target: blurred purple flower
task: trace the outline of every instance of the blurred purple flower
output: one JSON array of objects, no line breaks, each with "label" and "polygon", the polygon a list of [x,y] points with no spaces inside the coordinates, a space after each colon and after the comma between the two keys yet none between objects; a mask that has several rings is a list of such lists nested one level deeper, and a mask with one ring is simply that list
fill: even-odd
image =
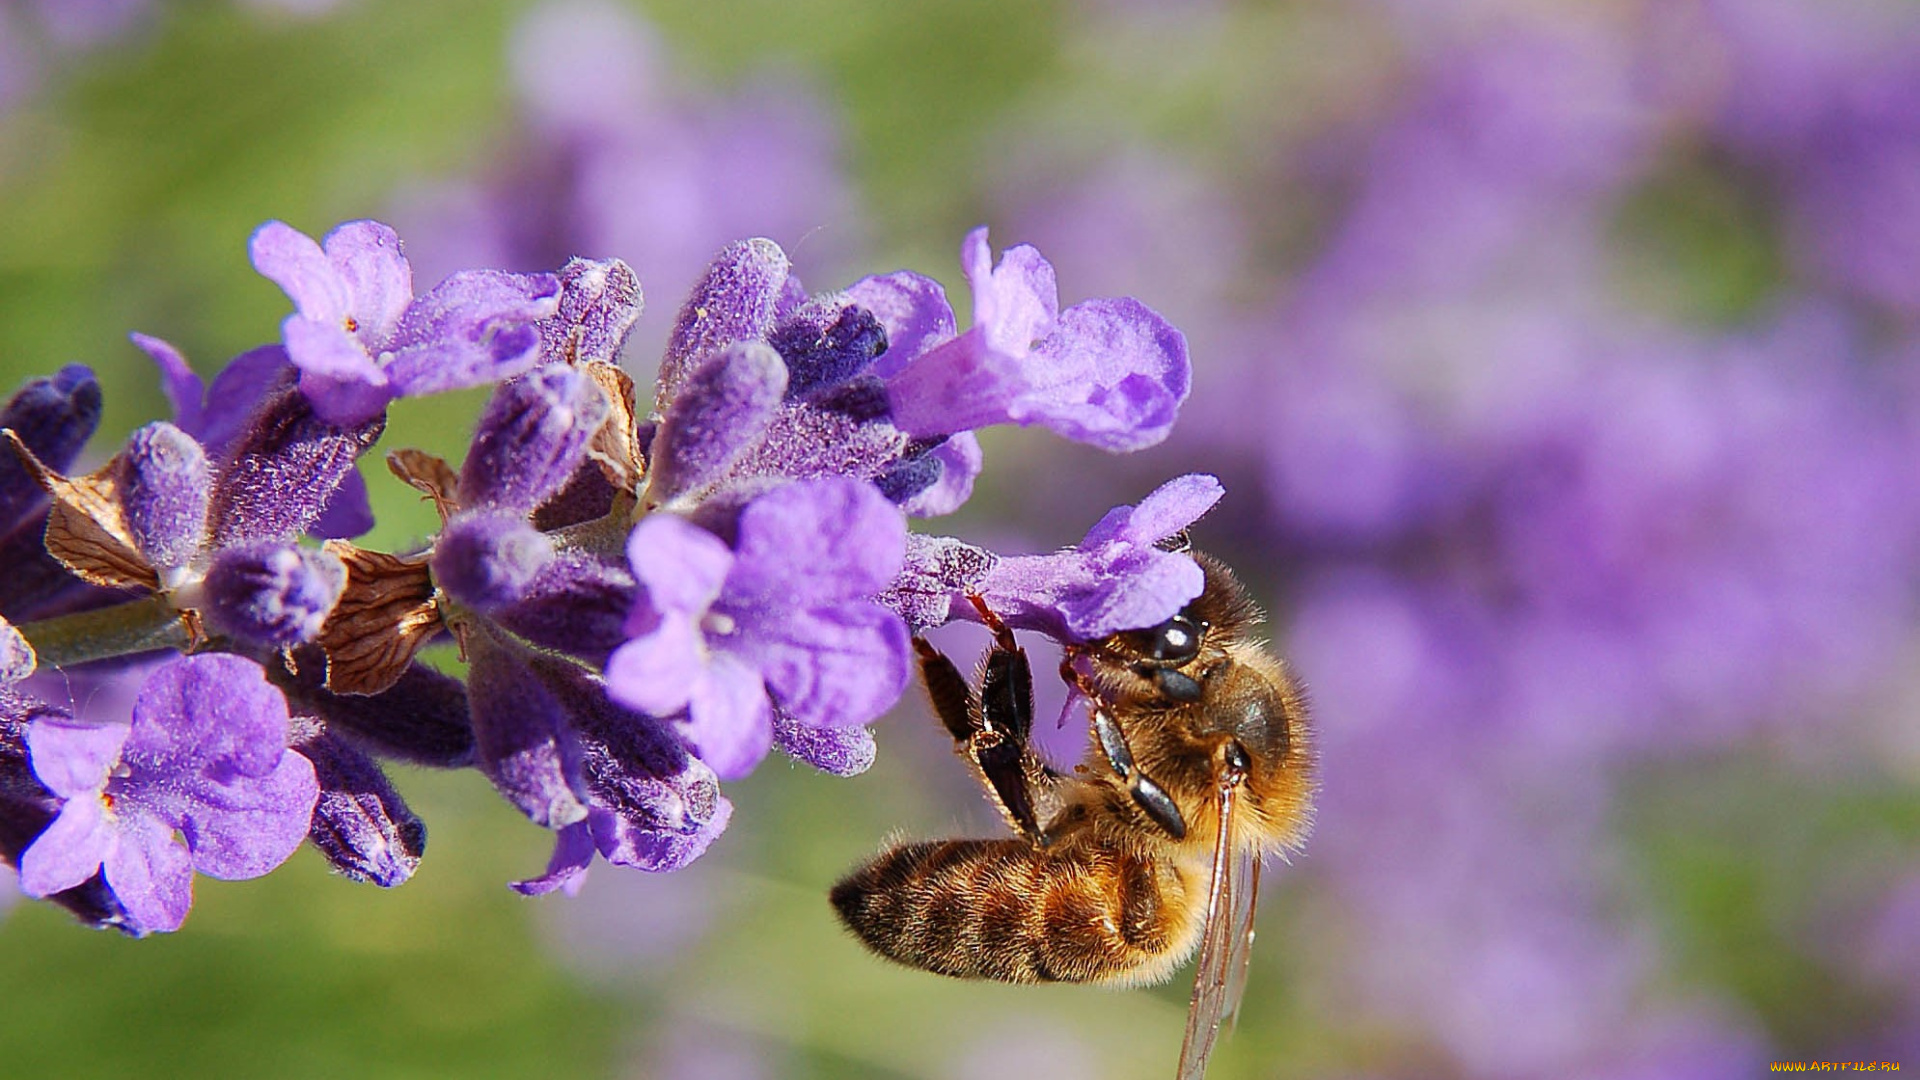
[{"label": "blurred purple flower", "polygon": [[35,773],[51,792],[64,800],[58,817],[20,857],[21,886],[29,896],[44,897],[79,885],[101,871],[139,933],[177,930],[191,905],[191,873],[231,879],[255,878],[279,866],[306,837],[318,791],[312,763],[287,748],[289,718],[284,697],[266,682],[257,664],[243,658],[213,654],[174,659],[149,676],[134,706],[131,724],[89,724],[51,715],[35,721],[26,736]]},{"label": "blurred purple flower", "polygon": [[40,64],[17,16],[10,9],[0,8],[0,118],[4,116],[36,90],[41,78]]},{"label": "blurred purple flower", "polygon": [[1920,13],[1900,5],[1865,3],[1809,3],[1804,0],[1718,0],[1707,5],[1706,45],[1722,53],[1729,73],[1718,103],[1717,132],[1735,148],[1783,176],[1791,216],[1794,247],[1804,261],[1847,288],[1910,313],[1920,310]]},{"label": "blurred purple flower", "polygon": [[[415,192],[404,210],[417,255],[448,271],[461,264],[546,268],[571,255],[620,256],[649,284],[694,281],[714,251],[742,237],[767,236],[795,247],[815,272],[833,275],[864,242],[865,231],[840,162],[839,133],[807,87],[776,77],[724,96],[694,88],[673,70],[652,26],[630,8],[599,0],[570,0],[536,6],[515,29],[508,58],[527,126],[523,147],[496,183]],[[670,293],[638,322],[633,363],[638,372],[652,364],[670,327],[677,296]]]},{"label": "blurred purple flower", "polygon": [[119,38],[133,30],[147,17],[154,6],[153,0],[30,0],[41,26],[48,37],[60,47],[77,50],[92,48]]},{"label": "blurred purple flower", "polygon": [[641,520],[628,542],[629,561],[644,590],[628,622],[632,640],[614,652],[606,667],[609,690],[618,700],[656,717],[685,712],[681,731],[695,750],[724,780],[744,776],[772,746],[774,705],[800,723],[825,727],[860,726],[874,720],[898,699],[910,677],[908,634],[898,617],[865,599],[885,587],[900,567],[905,531],[900,514],[870,484],[832,477],[786,485],[749,504],[741,514],[734,548],[688,521],[660,513]]},{"label": "blurred purple flower", "polygon": [[413,296],[411,268],[392,229],[373,220],[350,222],[333,229],[322,244],[276,220],[257,229],[248,247],[255,268],[284,289],[298,309],[282,326],[287,353],[301,373],[300,386],[323,419],[346,426],[378,417],[390,400],[495,382],[521,373],[539,360],[539,334],[531,324],[555,313],[561,286],[552,274],[520,275],[488,270],[456,272],[419,299]]},{"label": "blurred purple flower", "polygon": [[[1497,557],[1527,602],[1516,621],[1516,658],[1595,641],[1654,692],[1654,702],[1623,700],[1595,716],[1642,717],[1651,739],[1734,731],[1753,721],[1798,716],[1887,672],[1908,613],[1895,598],[1914,572],[1914,533],[1920,522],[1920,475],[1894,418],[1848,367],[1857,349],[1846,325],[1826,310],[1792,312],[1775,326],[1710,343],[1657,343],[1646,355],[1625,355],[1540,406],[1502,449],[1508,459],[1492,494]],[[1544,707],[1559,679],[1547,678],[1533,697]]]}]

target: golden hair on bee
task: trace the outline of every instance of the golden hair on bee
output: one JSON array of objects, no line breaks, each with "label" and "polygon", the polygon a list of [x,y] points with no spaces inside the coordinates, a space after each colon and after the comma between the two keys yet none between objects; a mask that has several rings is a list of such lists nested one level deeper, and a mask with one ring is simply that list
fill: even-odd
[{"label": "golden hair on bee", "polygon": [[938,974],[1024,983],[1060,981],[1129,986],[1164,982],[1196,952],[1201,952],[1179,1076],[1200,1077],[1221,1020],[1235,1008],[1244,981],[1261,857],[1299,847],[1310,828],[1314,782],[1312,737],[1304,691],[1285,664],[1252,635],[1262,618],[1257,606],[1226,565],[1194,552],[1204,574],[1204,591],[1182,611],[1162,624],[1070,647],[1060,673],[1088,703],[1090,736],[1087,758],[1069,775],[1049,768],[1028,746],[1032,715],[1031,666],[1011,630],[975,597],[973,601],[994,636],[976,686],[923,638],[915,641],[929,698],[960,756],[1016,835],[1007,838],[922,841],[892,845],[834,887],[830,899],[846,926],[876,954]]}]

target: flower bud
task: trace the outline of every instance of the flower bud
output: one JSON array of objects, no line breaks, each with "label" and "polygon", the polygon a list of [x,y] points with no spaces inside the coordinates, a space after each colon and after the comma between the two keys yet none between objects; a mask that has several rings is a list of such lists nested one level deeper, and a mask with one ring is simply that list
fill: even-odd
[{"label": "flower bud", "polygon": [[764,340],[771,327],[791,269],[786,254],[772,240],[757,238],[731,244],[716,257],[679,312],[662,361],[655,403],[656,410],[663,412],[679,394],[681,384],[706,357],[734,343]]},{"label": "flower bud", "polygon": [[269,670],[299,708],[323,718],[330,733],[379,755],[430,767],[457,768],[472,764],[474,745],[466,689],[460,681],[419,663],[411,664],[390,687],[376,694],[336,694],[325,689],[326,663],[318,649],[310,648],[295,652],[297,674],[276,666]]},{"label": "flower bud", "polygon": [[557,313],[537,324],[541,334],[543,363],[576,365],[594,362],[616,363],[630,332],[644,310],[641,286],[632,269],[619,259],[600,261],[575,257],[558,274],[562,289]]},{"label": "flower bud", "polygon": [[877,757],[877,747],[870,730],[864,727],[830,728],[800,723],[777,709],[773,721],[773,744],[789,756],[822,771],[841,776],[859,775],[871,767]]},{"label": "flower bud", "polygon": [[483,628],[469,635],[469,689],[477,765],[504,797],[535,823],[554,830],[585,819],[588,811],[568,782],[573,769],[571,738],[567,730],[567,707],[536,675],[533,665],[537,659],[517,645],[502,641]]},{"label": "flower bud", "polygon": [[757,341],[732,345],[701,364],[687,379],[666,412],[653,443],[651,490],[653,500],[664,503],[720,479],[738,458],[758,441],[772,422],[789,383],[785,364],[774,349]]},{"label": "flower bud", "polygon": [[841,383],[865,371],[887,348],[887,332],[874,314],[856,305],[810,303],[776,327],[767,339],[785,361],[789,373],[788,398],[803,397],[820,388]]},{"label": "flower bud", "polygon": [[219,551],[205,577],[205,613],[214,628],[255,644],[278,647],[314,640],[342,594],[348,577],[345,566],[333,554],[287,542],[257,542]]},{"label": "flower bud", "polygon": [[525,514],[565,486],[583,460],[594,435],[612,409],[598,383],[583,371],[559,366],[543,368],[499,386],[483,412],[460,477],[461,497],[470,506],[488,505]]},{"label": "flower bud", "polygon": [[435,583],[459,601],[483,613],[491,613],[520,599],[556,555],[551,541],[516,514],[482,511],[463,513],[452,520],[437,541],[431,565]]},{"label": "flower bud", "polygon": [[490,614],[498,623],[529,642],[601,665],[627,638],[625,623],[635,601],[638,584],[624,565],[613,564],[583,553],[569,551],[550,562],[518,601]]},{"label": "flower bud", "polygon": [[198,441],[171,423],[159,421],[135,431],[129,439],[119,464],[120,494],[127,527],[140,553],[156,568],[171,568],[186,564],[200,548],[204,536],[210,496],[211,473],[206,454]]},{"label": "flower bud", "polygon": [[254,540],[292,540],[315,522],[353,467],[358,456],[376,441],[384,428],[384,414],[350,427],[336,426],[317,417],[302,390],[287,388],[267,400],[236,439],[215,480],[210,519],[211,543],[216,547],[226,547]]},{"label": "flower bud", "polygon": [[[66,366],[53,376],[30,379],[0,410],[0,428],[11,428],[24,444],[48,468],[60,472],[68,469],[98,424],[102,406],[101,388],[90,369],[78,364]],[[44,493],[20,460],[13,454],[0,449],[0,533],[11,529],[41,503]]]},{"label": "flower bud", "polygon": [[397,794],[378,765],[329,733],[322,733],[295,747],[313,763],[320,789],[308,838],[336,871],[353,880],[391,888],[408,880],[420,862],[426,840],[426,827]]}]

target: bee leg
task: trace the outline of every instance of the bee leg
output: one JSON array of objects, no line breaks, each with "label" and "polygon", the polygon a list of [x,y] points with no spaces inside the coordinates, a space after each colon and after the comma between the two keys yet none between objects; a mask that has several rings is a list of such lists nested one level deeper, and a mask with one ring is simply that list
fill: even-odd
[{"label": "bee leg", "polygon": [[933,708],[954,740],[956,752],[968,761],[990,799],[1014,828],[1029,840],[1044,846],[1048,839],[1041,828],[1034,795],[1037,785],[1046,783],[1051,772],[1031,754],[1025,741],[1031,718],[1031,679],[1024,652],[1016,649],[1009,653],[997,647],[990,652],[985,665],[985,705],[953,662],[923,638],[913,640]]},{"label": "bee leg", "polygon": [[1174,840],[1184,839],[1187,829],[1183,814],[1161,786],[1137,767],[1123,727],[1109,709],[1105,707],[1090,679],[1074,665],[1073,658],[1070,654],[1061,664],[1061,675],[1091,704],[1090,713],[1096,739],[1106,760],[1118,778],[1127,785],[1129,794],[1142,811]]}]

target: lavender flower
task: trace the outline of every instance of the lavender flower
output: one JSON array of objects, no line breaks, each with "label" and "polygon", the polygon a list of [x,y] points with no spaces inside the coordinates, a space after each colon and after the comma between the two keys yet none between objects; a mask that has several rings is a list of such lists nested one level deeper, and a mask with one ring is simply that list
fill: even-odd
[{"label": "lavender flower", "polygon": [[[1138,450],[1164,439],[1189,388],[1190,376],[1185,337],[1148,308],[1129,298],[1088,301],[1059,312],[1053,268],[1033,247],[1022,245],[1005,252],[998,267],[991,264],[985,228],[968,235],[961,257],[974,297],[974,328],[959,336],[917,352],[900,351],[888,359],[885,374],[895,424],[914,436],[949,435],[997,423],[1042,424],[1064,436],[1112,451]],[[906,328],[941,325],[945,297],[924,289],[920,307],[901,321]]]},{"label": "lavender flower", "polygon": [[539,334],[531,324],[556,313],[560,286],[553,274],[515,275],[490,270],[456,273],[417,300],[413,295],[411,270],[393,230],[377,221],[358,221],[339,226],[320,244],[279,221],[258,229],[248,247],[256,269],[285,290],[298,309],[282,326],[287,353],[301,373],[300,385],[321,418],[346,427],[377,417],[392,399],[485,384],[521,373],[539,360]]},{"label": "lavender flower", "polygon": [[915,537],[907,557],[907,567],[884,598],[920,632],[958,617],[976,622],[981,616],[964,598],[975,594],[1012,627],[1039,631],[1066,643],[1091,641],[1125,629],[1151,626],[1167,619],[1200,593],[1204,583],[1200,567],[1191,557],[1163,550],[1159,545],[1185,530],[1225,494],[1215,478],[1197,474],[1171,480],[1134,506],[1116,507],[1103,517],[1076,547],[1048,555],[1000,557],[951,539]]},{"label": "lavender flower", "polygon": [[260,876],[282,863],[306,836],[318,791],[312,763],[287,747],[289,720],[284,697],[265,682],[257,665],[237,657],[210,655],[180,658],[157,670],[143,687],[130,724],[89,724],[50,716],[35,721],[26,736],[36,776],[63,802],[58,818],[20,857],[21,886],[28,895],[42,897],[71,888],[102,872],[138,933],[177,930],[191,905],[191,873],[238,880]]},{"label": "lavender flower", "polygon": [[865,279],[842,293],[806,298],[779,246],[759,239],[722,250],[682,310],[661,369],[655,407],[664,414],[654,451],[662,466],[649,481],[650,505],[739,504],[783,480],[836,475],[870,478],[887,497],[918,516],[949,513],[965,501],[983,461],[972,428],[995,423],[1041,423],[1078,440],[1115,451],[1139,449],[1163,438],[1190,380],[1183,337],[1131,299],[1092,301],[1058,314],[1051,267],[1031,248],[1017,248],[999,271],[987,269],[984,231],[970,237],[967,259],[977,277],[978,326],[958,337],[941,288],[929,279],[906,272]]},{"label": "lavender flower", "polygon": [[[732,810],[719,782],[747,774],[772,746],[829,774],[854,775],[876,758],[871,724],[901,696],[911,669],[905,596],[917,588],[931,621],[945,621],[956,595],[983,587],[1028,627],[1071,637],[1156,622],[1198,590],[1194,563],[1155,548],[1219,497],[1213,480],[1191,477],[1104,521],[1075,553],[1004,561],[958,541],[922,540],[908,569],[906,513],[947,513],[965,500],[982,460],[969,429],[916,434],[894,423],[893,381],[917,365],[961,364],[951,313],[927,280],[902,273],[856,285],[874,311],[844,294],[806,295],[777,244],[755,239],[724,249],[681,310],[648,416],[615,359],[640,311],[639,283],[623,262],[571,260],[559,276],[463,272],[418,300],[392,230],[353,221],[317,243],[276,222],[254,234],[253,262],[296,301],[281,344],[240,354],[207,386],[168,342],[135,336],[157,365],[176,420],[141,428],[110,466],[84,478],[63,476],[99,410],[83,371],[31,387],[13,406],[28,552],[118,596],[89,623],[35,623],[2,642],[0,674],[12,681],[33,667],[31,641],[48,643],[59,665],[171,647],[189,653],[148,673],[126,722],[80,723],[7,688],[0,692],[0,843],[32,896],[53,896],[89,921],[145,933],[178,928],[190,902],[191,872],[246,878],[272,870],[305,838],[345,877],[390,888],[410,878],[424,853],[425,827],[392,789],[378,758],[482,771],[507,801],[556,837],[547,872],[514,886],[527,894],[576,890],[592,860],[663,872],[697,859],[727,827]],[[987,419],[1039,418],[1114,449],[1150,442],[1177,400],[1186,375],[1179,336],[1129,300],[1056,311],[1046,264],[1023,248],[999,271],[980,269],[981,324],[968,333],[1018,376],[987,388],[1027,403],[974,410]],[[367,525],[356,461],[384,431],[386,404],[396,396],[498,380],[461,468],[409,448],[389,455],[391,471],[433,500],[444,524],[425,551],[393,556],[334,539],[316,551],[299,534]],[[465,684],[419,665],[416,651],[441,634],[458,640],[471,660]]]},{"label": "lavender flower", "polygon": [[628,546],[629,561],[644,591],[628,622],[633,640],[616,651],[608,662],[608,689],[622,702],[655,716],[686,712],[681,729],[696,752],[725,780],[747,774],[772,745],[774,704],[802,723],[822,727],[859,726],[875,719],[903,693],[910,670],[907,630],[896,616],[864,599],[886,586],[901,565],[905,533],[900,515],[874,489],[856,481],[825,479],[788,484],[748,505],[741,515],[733,548],[703,529],[671,516],[651,516],[635,528]]}]

